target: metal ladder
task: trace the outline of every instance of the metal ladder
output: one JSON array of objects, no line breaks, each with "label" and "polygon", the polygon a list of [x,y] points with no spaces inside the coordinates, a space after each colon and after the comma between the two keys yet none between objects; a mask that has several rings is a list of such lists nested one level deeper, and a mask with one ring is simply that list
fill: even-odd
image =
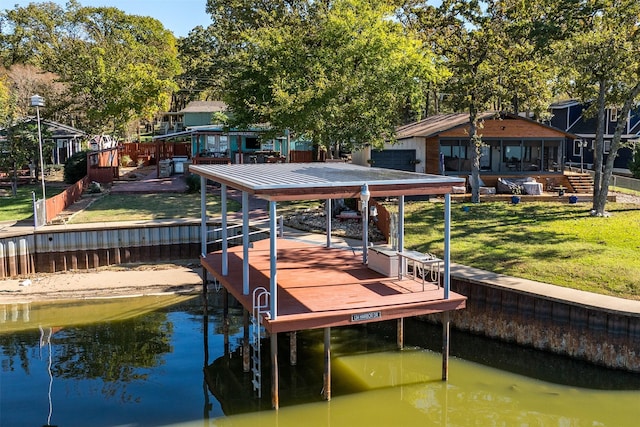
[{"label": "metal ladder", "polygon": [[261,398],[261,337],[262,333],[261,320],[263,314],[269,315],[269,291],[263,287],[254,289],[252,297],[253,307],[251,321],[250,343],[251,345],[251,360],[252,382],[254,391],[257,391],[258,398]]}]

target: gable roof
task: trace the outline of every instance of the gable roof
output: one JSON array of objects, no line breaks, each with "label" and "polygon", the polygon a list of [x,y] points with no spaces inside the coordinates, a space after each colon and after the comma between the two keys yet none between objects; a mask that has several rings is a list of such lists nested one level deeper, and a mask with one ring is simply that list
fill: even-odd
[{"label": "gable roof", "polygon": [[[422,120],[402,126],[396,129],[396,138],[400,140],[415,137],[430,137],[459,126],[463,126],[469,123],[469,113],[452,113],[450,114],[441,114],[430,116]],[[479,118],[486,119],[495,116],[496,112],[479,113]]]},{"label": "gable roof", "polygon": [[[469,113],[453,113],[451,114],[441,114],[428,117],[420,121],[402,126],[396,129],[396,137],[398,140],[407,139],[415,137],[423,137],[427,138],[439,135],[439,134],[456,128],[469,126]],[[519,120],[527,122],[533,125],[552,130],[569,138],[578,138],[575,134],[536,121],[519,115],[508,113],[488,112],[478,113],[479,120],[498,119],[504,119]]]},{"label": "gable roof", "polygon": [[204,113],[225,112],[227,109],[227,105],[222,101],[193,101],[189,102],[185,108],[179,111],[179,113]]}]

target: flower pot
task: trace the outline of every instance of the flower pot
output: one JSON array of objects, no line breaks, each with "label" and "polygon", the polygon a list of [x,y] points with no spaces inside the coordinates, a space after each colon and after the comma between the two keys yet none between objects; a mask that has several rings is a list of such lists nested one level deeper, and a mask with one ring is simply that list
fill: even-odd
[{"label": "flower pot", "polygon": [[515,195],[511,197],[511,200],[512,204],[518,204],[520,201],[520,196]]},{"label": "flower pot", "polygon": [[573,195],[569,197],[569,202],[570,204],[574,204],[577,203],[578,199],[578,197],[574,195]]}]

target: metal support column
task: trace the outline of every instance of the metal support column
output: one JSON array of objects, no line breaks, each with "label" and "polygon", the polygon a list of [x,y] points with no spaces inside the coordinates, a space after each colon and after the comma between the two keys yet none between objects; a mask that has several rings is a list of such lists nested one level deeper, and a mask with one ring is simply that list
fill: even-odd
[{"label": "metal support column", "polygon": [[326,226],[326,247],[329,248],[331,247],[332,221],[332,200],[327,198],[325,204]]},{"label": "metal support column", "polygon": [[242,214],[243,254],[243,295],[249,295],[250,290],[249,283],[249,246],[250,242],[249,229],[249,196],[247,192],[242,192]]},{"label": "metal support column", "polygon": [[277,310],[278,299],[277,284],[277,228],[276,205],[275,201],[269,201],[270,223],[270,286],[271,308],[270,316],[272,320],[276,320],[278,315]]},{"label": "metal support column", "polygon": [[205,257],[207,253],[207,241],[208,237],[207,226],[206,196],[206,178],[203,176],[200,177],[200,182],[201,222],[201,257]]},{"label": "metal support column", "polygon": [[451,196],[448,192],[445,196],[444,216],[445,214],[444,223],[444,299],[449,299],[450,285],[450,234],[451,212]]},{"label": "metal support column", "polygon": [[[402,194],[398,199],[397,229],[397,252],[404,252],[404,197]],[[398,256],[398,272],[399,278],[406,273],[406,259],[402,256]]]},{"label": "metal support column", "polygon": [[222,258],[222,275],[227,277],[228,273],[228,239],[227,216],[228,212],[227,197],[227,185],[222,183],[220,188],[221,204],[221,216]]}]

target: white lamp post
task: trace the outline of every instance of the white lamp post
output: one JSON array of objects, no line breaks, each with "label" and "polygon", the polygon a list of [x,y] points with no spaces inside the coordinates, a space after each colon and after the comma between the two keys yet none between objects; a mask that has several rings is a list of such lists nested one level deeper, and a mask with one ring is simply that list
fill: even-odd
[{"label": "white lamp post", "polygon": [[36,108],[39,150],[40,162],[41,178],[43,205],[44,220],[46,224],[46,198],[45,185],[44,170],[43,151],[42,144],[41,127],[40,120],[39,107],[44,107],[44,98],[38,95],[33,95],[30,99],[30,105]]},{"label": "white lamp post", "polygon": [[368,203],[371,195],[369,191],[368,184],[365,183],[361,188],[360,197],[361,201],[363,232],[363,264],[367,264],[368,260]]}]

